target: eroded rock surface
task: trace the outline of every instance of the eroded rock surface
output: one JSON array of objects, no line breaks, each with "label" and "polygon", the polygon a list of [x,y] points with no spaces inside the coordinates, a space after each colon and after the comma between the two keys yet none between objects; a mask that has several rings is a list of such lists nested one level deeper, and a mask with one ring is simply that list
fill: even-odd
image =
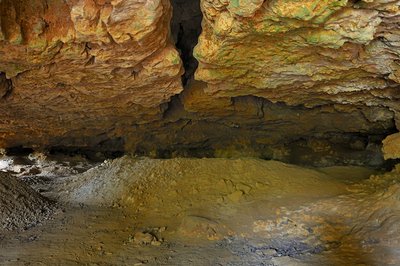
[{"label": "eroded rock surface", "polygon": [[[168,102],[170,97],[182,91],[180,77],[183,72],[179,55],[169,40],[169,25],[171,17],[171,9],[169,0],[129,1],[75,0],[71,1],[5,1],[0,2],[0,73],[0,94],[9,96],[0,103],[0,111],[2,115],[0,146],[33,145],[52,145],[89,146],[97,144],[103,140],[119,138],[122,134],[121,130],[128,128],[134,123],[144,123],[161,117],[163,103]],[[4,77],[12,83],[12,92],[10,93],[4,83]]]},{"label": "eroded rock surface", "polygon": [[387,159],[399,159],[400,157],[400,133],[398,133],[390,135],[383,140],[383,150],[384,158]]},{"label": "eroded rock surface", "polygon": [[[194,55],[199,61],[199,67],[196,73],[196,79],[207,82],[202,98],[213,98],[215,102],[225,103],[233,97],[253,95],[275,103],[284,103],[289,106],[303,106],[309,114],[301,113],[298,122],[289,122],[293,125],[314,125],[304,135],[314,135],[325,131],[321,127],[325,123],[333,126],[328,131],[355,132],[374,132],[370,129],[365,130],[357,124],[364,119],[356,116],[356,112],[370,113],[365,116],[369,125],[382,121],[397,120],[400,106],[398,94],[400,64],[399,1],[279,1],[218,1],[202,0],[202,9],[204,14],[203,31]],[[330,112],[333,118],[317,118],[313,114],[318,108],[320,112]],[[190,100],[190,109],[202,112],[207,105],[198,108]],[[307,117],[315,117],[315,122],[302,122]],[[337,127],[332,125],[339,120],[341,125]],[[349,112],[353,117],[348,121]],[[346,128],[338,130],[342,126]]]},{"label": "eroded rock surface", "polygon": [[398,87],[400,66],[398,62],[400,57],[399,30],[399,1],[335,1],[288,1],[284,0],[262,1],[216,1],[202,0],[202,6],[204,14],[203,29],[195,54],[200,63],[195,78],[208,82],[208,93],[220,96],[234,96],[253,95],[263,97],[275,102],[281,101],[291,105],[304,105],[309,107],[332,103],[356,104],[372,106],[381,105],[385,100],[390,107],[396,107],[396,91]]},{"label": "eroded rock surface", "polygon": [[[70,147],[112,151],[128,151],[157,157],[188,156],[254,156],[321,165],[343,163],[382,165],[381,141],[399,128],[399,62],[400,58],[399,1],[352,1],[342,0],[320,1],[294,1],[278,0],[264,1],[202,0],[198,3],[178,0],[171,1],[175,9],[173,20],[169,0],[130,1],[76,0],[47,2],[42,0],[18,1],[3,0],[0,4],[0,110],[2,117],[0,128],[0,144],[3,148],[19,146],[30,147]],[[201,34],[193,55],[192,50],[199,32],[200,6],[203,16]],[[190,80],[197,64],[192,55],[200,62],[194,77],[199,81]],[[183,65],[186,71],[182,90]]]}]

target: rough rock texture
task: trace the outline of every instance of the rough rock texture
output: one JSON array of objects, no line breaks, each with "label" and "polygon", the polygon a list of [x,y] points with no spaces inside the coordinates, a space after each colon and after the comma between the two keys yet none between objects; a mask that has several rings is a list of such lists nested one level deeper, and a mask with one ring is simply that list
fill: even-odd
[{"label": "rough rock texture", "polygon": [[36,224],[50,215],[54,209],[50,203],[38,193],[9,174],[0,171],[0,232],[5,230],[22,229]]},{"label": "rough rock texture", "polygon": [[108,1],[96,0],[44,1],[46,0],[22,1],[2,0],[0,4],[0,86],[2,122],[0,128],[0,146],[8,146],[42,144],[60,145],[86,146],[96,145],[103,140],[121,137],[121,131],[136,122],[143,123],[159,118],[162,110],[161,105],[168,101],[170,97],[182,91],[180,77],[183,72],[179,55],[169,40],[169,25],[171,17],[171,8],[168,0],[133,1],[129,0]]},{"label": "rough rock texture", "polygon": [[[334,131],[355,132],[366,132],[356,124],[364,119],[355,118],[357,111],[367,113],[364,118],[373,124],[379,121],[389,121],[394,118],[398,125],[400,106],[398,93],[400,80],[400,29],[399,25],[400,17],[399,1],[312,1],[288,1],[282,0],[260,1],[218,1],[202,0],[202,9],[204,14],[203,31],[194,55],[199,61],[199,67],[196,73],[196,79],[207,82],[203,98],[209,97],[218,98],[221,103],[233,97],[252,95],[264,98],[274,103],[284,103],[290,106],[304,106],[311,113],[317,109],[326,110],[336,117],[331,120],[320,116],[307,125],[320,128],[308,131],[310,135],[324,131],[321,126],[341,121],[342,129],[328,129]],[[195,111],[203,111],[203,109],[191,104],[191,109]],[[349,122],[349,113],[353,116]]]},{"label": "rough rock texture", "polygon": [[208,82],[207,92],[212,95],[233,97],[234,96],[253,95],[263,97],[275,102],[284,102],[291,105],[303,105],[311,107],[332,103],[351,104],[374,106],[384,105],[396,110],[399,109],[397,92],[400,79],[400,56],[399,1],[351,1],[341,0],[319,1],[312,0],[300,1],[273,0],[269,1],[218,1],[202,0],[202,6],[204,14],[203,30],[195,55],[200,62],[196,75],[197,79]]},{"label": "rough rock texture", "polygon": [[390,135],[383,140],[383,150],[384,158],[387,159],[399,159],[400,157],[400,133],[398,133]]},{"label": "rough rock texture", "polygon": [[[101,150],[126,150],[157,157],[186,156],[226,156],[247,155],[323,165],[329,163],[349,163],[379,165],[384,161],[380,151],[380,142],[399,127],[400,40],[399,23],[399,1],[374,0],[362,1],[331,0],[327,1],[301,1],[269,0],[235,1],[231,0],[171,1],[174,8],[173,19],[169,0],[149,0],[145,1],[119,0],[20,1],[2,0],[0,4],[0,108],[2,122],[0,126],[0,147],[74,147]],[[198,81],[190,80],[197,63],[191,54],[199,33],[200,7],[203,14],[202,32],[194,53],[200,64],[194,76]],[[186,69],[183,92],[181,82],[182,66]]]},{"label": "rough rock texture", "polygon": [[200,8],[200,1],[176,0],[171,0],[173,11],[173,15],[171,23],[171,31],[176,47],[180,52],[185,70],[183,78],[183,83],[185,83],[192,78],[197,67],[198,63],[193,54],[193,50],[198,41],[198,38],[201,32],[201,28],[202,14]]}]

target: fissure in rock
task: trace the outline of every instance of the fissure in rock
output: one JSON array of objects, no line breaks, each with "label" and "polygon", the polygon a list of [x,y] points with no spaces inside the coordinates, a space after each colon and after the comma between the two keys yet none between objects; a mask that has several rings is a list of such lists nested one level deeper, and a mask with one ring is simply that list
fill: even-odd
[{"label": "fissure in rock", "polygon": [[171,29],[172,35],[176,48],[179,50],[185,71],[184,75],[182,77],[182,81],[184,86],[187,84],[188,80],[192,79],[198,64],[197,60],[193,57],[193,50],[197,43],[201,30],[202,13],[200,7],[200,0],[171,0],[173,8],[173,15],[171,23]]}]

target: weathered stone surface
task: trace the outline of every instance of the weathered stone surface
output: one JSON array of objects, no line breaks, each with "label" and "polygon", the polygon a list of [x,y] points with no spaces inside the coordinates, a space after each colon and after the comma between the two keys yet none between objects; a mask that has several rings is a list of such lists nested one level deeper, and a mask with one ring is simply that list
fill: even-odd
[{"label": "weathered stone surface", "polygon": [[394,127],[393,112],[383,107],[372,107],[341,104],[327,105],[311,108],[306,108],[302,106],[291,106],[281,103],[275,103],[259,97],[250,96],[234,97],[211,97],[205,93],[207,84],[200,82],[192,82],[185,89],[179,98],[171,102],[162,120],[153,123],[138,125],[126,139],[125,145],[128,150],[136,151],[140,154],[158,157],[193,156],[201,157],[220,156],[225,157],[252,156],[264,158],[272,158],[295,163],[304,163],[318,165],[340,164],[341,163],[379,165],[384,161],[380,151],[380,142]]},{"label": "weathered stone surface", "polygon": [[384,158],[387,159],[399,159],[400,157],[400,133],[398,133],[390,135],[383,140],[383,150]]},{"label": "weathered stone surface", "polygon": [[[46,1],[42,0],[28,1],[1,0],[0,5],[1,28],[0,43],[0,70],[12,84],[12,91],[0,104],[2,122],[0,126],[0,146],[60,144],[84,146],[94,145],[89,140],[97,136],[96,142],[121,136],[121,131],[136,122],[142,123],[158,119],[162,113],[160,105],[169,101],[170,97],[182,91],[180,77],[183,72],[179,55],[171,43],[169,36],[169,26],[171,15],[170,2],[166,0],[133,1],[129,0],[110,1],[96,0]],[[6,95],[3,83],[4,76],[0,76],[0,95]]]},{"label": "weathered stone surface", "polygon": [[[400,60],[399,1],[372,0],[368,1],[331,0],[327,1],[247,0],[200,0],[203,14],[202,33],[194,53],[200,64],[195,76],[198,81],[190,80],[197,65],[191,54],[199,31],[200,11],[196,2],[173,0],[174,17],[171,21],[171,5],[168,0],[113,0],[25,1],[2,0],[0,4],[0,107],[2,122],[0,126],[0,146],[5,148],[19,145],[29,147],[70,147],[125,151],[160,157],[183,156],[255,156],[322,165],[336,163],[347,163],[379,165],[383,159],[379,144],[387,135],[395,133],[400,124],[399,67]],[[182,64],[187,72],[183,75],[184,91],[181,84]]]},{"label": "weathered stone surface", "polygon": [[204,14],[203,29],[195,54],[200,63],[195,77],[209,84],[207,94],[229,97],[253,95],[265,98],[275,102],[284,102],[290,105],[318,106],[328,103],[356,104],[369,106],[385,104],[393,108],[398,108],[397,90],[399,81],[400,37],[399,18],[400,14],[399,1],[349,1],[345,0],[317,1],[312,0],[300,1],[273,0],[269,1],[220,1],[202,0],[202,6]]},{"label": "weathered stone surface", "polygon": [[[301,113],[297,123],[285,114],[283,121],[291,120],[290,124],[300,126],[296,128],[284,127],[281,132],[289,138],[299,132],[309,136],[325,132],[374,132],[370,129],[364,129],[359,123],[366,118],[366,124],[387,120],[386,129],[390,132],[389,121],[397,118],[400,111],[399,91],[400,43],[400,1],[383,1],[379,0],[365,1],[316,1],[312,0],[302,1],[273,0],[267,1],[223,1],[201,0],[202,8],[204,13],[203,30],[194,54],[199,61],[196,78],[207,83],[203,91],[209,98],[222,99],[252,95],[260,97],[272,102],[305,107],[308,112]],[[331,118],[316,113],[316,109],[333,114]],[[355,114],[360,111],[365,114],[364,118]],[[200,99],[206,98],[203,94]]]}]

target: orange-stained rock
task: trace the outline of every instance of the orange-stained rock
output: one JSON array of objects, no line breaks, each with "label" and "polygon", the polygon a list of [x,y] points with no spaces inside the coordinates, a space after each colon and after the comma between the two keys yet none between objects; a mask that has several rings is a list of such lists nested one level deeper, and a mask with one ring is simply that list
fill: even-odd
[{"label": "orange-stained rock", "polygon": [[390,135],[383,140],[383,154],[385,159],[399,159],[400,157],[400,133],[398,133]]},{"label": "orange-stained rock", "polygon": [[[371,125],[380,121],[396,121],[396,125],[399,130],[400,99],[399,95],[400,81],[400,29],[399,25],[400,11],[400,1],[370,0],[355,1],[341,0],[318,1],[314,0],[297,1],[287,0],[249,1],[225,0],[200,0],[204,16],[202,27],[203,31],[194,52],[199,64],[195,78],[208,84],[203,89],[204,94],[217,100],[225,98],[239,99],[244,96],[256,96],[277,104],[284,103],[288,106],[311,108],[299,110],[300,117],[296,122],[287,111],[282,112],[275,110],[272,114],[287,122],[286,126],[277,125],[276,129],[281,128],[280,134],[290,138],[291,133],[308,132],[307,143],[313,143],[309,136],[329,131],[356,132],[374,135],[371,130],[360,126],[363,120]],[[398,152],[391,150],[396,147],[389,136],[385,144],[384,153],[387,158],[399,157]],[[269,137],[256,139],[260,143],[280,143],[270,134],[265,133]],[[347,143],[349,147],[365,147],[364,141]],[[268,111],[264,110],[264,120],[268,117]],[[394,131],[386,123],[388,133]],[[352,119],[348,121],[350,112],[354,112]],[[321,114],[314,114],[318,107]],[[361,115],[358,111],[366,115],[363,119]],[[331,143],[325,147],[336,145]]]},{"label": "orange-stained rock", "polygon": [[74,0],[62,1],[26,0],[19,1],[3,0],[0,3],[0,94],[2,98],[0,104],[1,119],[0,130],[0,146],[61,144],[70,145],[87,146],[94,145],[87,140],[97,138],[96,142],[110,138],[119,138],[124,129],[129,129],[134,123],[144,123],[160,118],[164,104],[174,95],[182,91],[180,77],[183,72],[179,55],[171,43],[169,36],[169,27],[171,12],[169,0],[149,0],[145,1],[123,0]]},{"label": "orange-stained rock", "polygon": [[[169,0],[68,0],[64,1],[26,0],[0,0],[0,149],[19,146],[37,148],[68,147],[112,151],[132,151],[137,154],[161,157],[184,156],[253,156],[278,159],[294,163],[309,163],[321,166],[338,163],[380,165],[383,161],[380,141],[400,126],[400,66],[399,0],[366,0],[358,1],[336,0],[319,1],[267,0],[200,0],[203,14],[202,33],[194,54],[200,62],[194,80],[190,78],[197,65],[191,54],[199,31],[200,12],[195,2],[172,0],[175,13],[170,34],[171,5]],[[183,71],[180,56],[185,62],[184,91],[180,82]]]},{"label": "orange-stained rock", "polygon": [[230,114],[234,111],[234,107],[231,98],[227,97],[212,97],[212,95],[206,94],[204,90],[208,86],[204,82],[196,81],[192,81],[187,87],[181,95],[181,99],[183,104],[186,111],[196,113],[203,115],[225,116]]},{"label": "orange-stained rock", "polygon": [[[389,89],[399,86],[400,30],[398,24],[400,13],[400,1],[386,1],[382,0],[364,1],[331,0],[325,1],[307,0],[303,1],[281,0],[255,1],[219,0],[201,0],[204,15],[203,31],[195,51],[195,56],[199,61],[196,78],[209,84],[207,93],[217,96],[233,97],[251,95],[262,97],[275,102],[284,102],[290,105],[316,106],[329,103],[365,105],[381,105],[383,101],[391,102],[398,93]],[[384,104],[398,109],[399,102]]]}]

